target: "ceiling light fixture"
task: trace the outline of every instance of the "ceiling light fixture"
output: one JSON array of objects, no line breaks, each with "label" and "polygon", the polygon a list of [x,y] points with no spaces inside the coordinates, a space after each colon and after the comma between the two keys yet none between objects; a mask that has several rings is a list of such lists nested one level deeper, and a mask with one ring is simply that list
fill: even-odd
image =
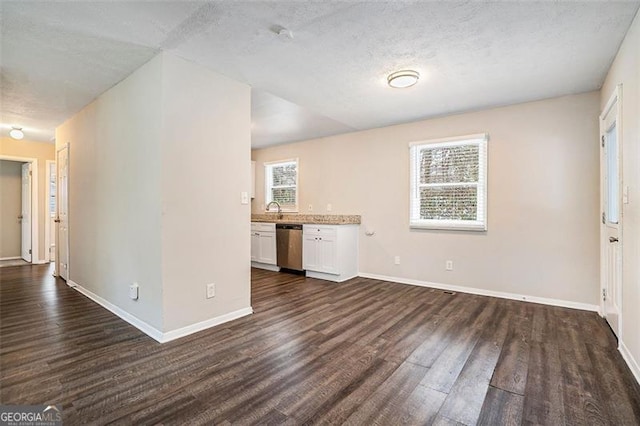
[{"label": "ceiling light fixture", "polygon": [[289,39],[293,39],[294,37],[292,31],[280,25],[274,25],[269,28],[269,30],[278,35],[280,39],[284,40]]},{"label": "ceiling light fixture", "polygon": [[283,27],[278,30],[278,36],[283,39],[293,39],[293,35],[292,31],[286,28]]},{"label": "ceiling light fixture", "polygon": [[17,127],[13,126],[9,133],[10,137],[14,139],[19,140],[23,139],[24,135],[24,134],[21,127]]},{"label": "ceiling light fixture", "polygon": [[405,88],[410,87],[414,85],[418,82],[420,76],[418,72],[413,70],[401,70],[403,71],[398,71],[391,74],[387,78],[389,86],[396,88]]}]

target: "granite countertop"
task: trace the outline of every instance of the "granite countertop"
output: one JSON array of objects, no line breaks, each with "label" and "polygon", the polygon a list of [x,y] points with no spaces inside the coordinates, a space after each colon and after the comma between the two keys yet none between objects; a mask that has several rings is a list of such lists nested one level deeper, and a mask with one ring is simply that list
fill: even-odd
[{"label": "granite countertop", "polygon": [[327,224],[336,225],[357,224],[361,223],[361,215],[340,215],[318,214],[304,214],[282,213],[282,217],[281,219],[277,213],[266,213],[262,214],[251,214],[251,222],[285,223],[302,224]]}]

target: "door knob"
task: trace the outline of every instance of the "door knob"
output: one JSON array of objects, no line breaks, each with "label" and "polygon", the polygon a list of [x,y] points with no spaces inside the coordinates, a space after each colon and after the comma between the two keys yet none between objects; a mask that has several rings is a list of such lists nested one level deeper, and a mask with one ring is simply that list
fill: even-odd
[{"label": "door knob", "polygon": [[23,219],[23,215],[19,215],[18,218],[19,219]]},{"label": "door knob", "polygon": [[53,221],[56,223],[60,223],[62,221],[58,218],[57,218]]},{"label": "door knob", "polygon": [[620,241],[617,239],[619,238],[614,237],[609,237],[609,242],[612,243]]}]

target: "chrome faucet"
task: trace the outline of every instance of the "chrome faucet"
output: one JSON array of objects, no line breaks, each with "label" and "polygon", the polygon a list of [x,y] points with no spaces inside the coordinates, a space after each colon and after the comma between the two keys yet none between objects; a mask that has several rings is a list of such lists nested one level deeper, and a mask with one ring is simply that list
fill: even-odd
[{"label": "chrome faucet", "polygon": [[284,218],[283,217],[280,204],[276,201],[271,201],[271,202],[267,204],[266,209],[268,211],[270,210],[270,206],[273,204],[275,204],[277,206],[278,210],[277,211],[279,220],[280,219]]}]

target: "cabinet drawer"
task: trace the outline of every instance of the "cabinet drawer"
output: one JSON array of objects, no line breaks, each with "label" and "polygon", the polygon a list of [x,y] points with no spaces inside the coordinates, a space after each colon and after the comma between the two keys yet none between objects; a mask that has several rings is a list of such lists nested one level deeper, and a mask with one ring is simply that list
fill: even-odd
[{"label": "cabinet drawer", "polygon": [[337,226],[329,225],[303,225],[303,235],[313,235],[320,236],[335,237],[337,233]]},{"label": "cabinet drawer", "polygon": [[275,234],[275,223],[266,223],[252,222],[251,225],[251,231],[254,232],[274,232]]}]

